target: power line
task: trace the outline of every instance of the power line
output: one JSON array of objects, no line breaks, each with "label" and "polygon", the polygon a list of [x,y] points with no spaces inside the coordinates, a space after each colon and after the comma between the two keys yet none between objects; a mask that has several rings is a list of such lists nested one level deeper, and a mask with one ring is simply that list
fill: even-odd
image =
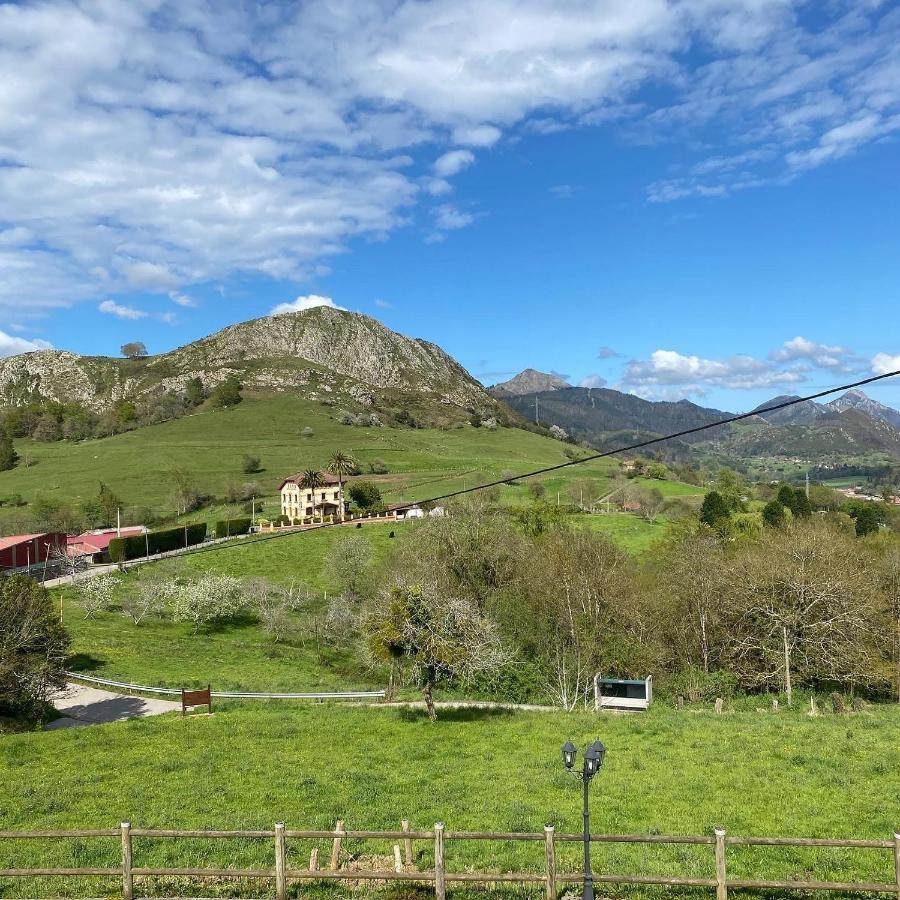
[{"label": "power line", "polygon": [[[826,389],[813,394],[794,398],[771,406],[765,407],[659,437],[648,439],[610,450],[596,453],[582,458],[450,492],[416,502],[420,504],[432,503],[547,473],[567,468],[694,434],[771,412],[777,411],[802,403],[816,400],[831,394],[852,389],[900,375],[900,369],[847,384]],[[255,536],[240,542],[238,547],[295,534],[306,533],[290,531]],[[201,545],[188,553],[210,552],[231,546],[229,541],[205,547]],[[341,525],[340,521],[324,523],[308,528],[305,532]]]}]

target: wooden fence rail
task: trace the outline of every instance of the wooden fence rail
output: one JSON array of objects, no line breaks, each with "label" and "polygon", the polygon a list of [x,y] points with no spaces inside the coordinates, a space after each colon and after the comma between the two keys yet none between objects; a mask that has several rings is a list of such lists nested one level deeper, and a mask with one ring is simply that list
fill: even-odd
[{"label": "wooden fence rail", "polygon": [[[583,841],[582,834],[557,833],[551,824],[536,833],[448,831],[441,822],[428,830],[412,830],[406,819],[398,831],[347,830],[339,820],[334,830],[291,830],[278,822],[271,831],[137,829],[124,821],[118,829],[0,831],[0,839],[27,840],[97,838],[121,838],[121,863],[119,867],[0,868],[0,877],[68,877],[93,876],[121,878],[123,900],[134,900],[134,878],[145,876],[173,876],[214,879],[239,878],[273,880],[276,900],[286,900],[290,881],[410,881],[433,884],[436,900],[446,900],[447,883],[543,883],[547,900],[556,900],[560,884],[583,882],[583,873],[557,871],[557,843]],[[716,900],[727,900],[730,889],[794,890],[892,894],[900,900],[900,833],[895,833],[892,840],[729,836],[724,829],[716,829],[713,835],[591,835],[591,843],[698,845],[714,847],[714,869],[710,878],[689,878],[681,876],[594,874],[593,881],[606,884],[653,885],[716,889]],[[895,878],[893,883],[734,879],[727,875],[727,848],[733,846],[819,847],[892,851]],[[273,841],[274,864],[273,868],[161,868],[134,865],[134,838],[260,839]],[[445,844],[454,841],[489,841],[542,842],[544,846],[544,872],[501,873],[446,871]],[[404,852],[401,866],[400,843],[394,845],[394,867],[389,870],[340,869],[341,843],[352,839],[402,842]],[[332,840],[330,869],[318,869],[318,848],[312,851],[309,869],[288,868],[288,839]],[[434,870],[419,871],[414,868],[413,841],[433,843]]]}]

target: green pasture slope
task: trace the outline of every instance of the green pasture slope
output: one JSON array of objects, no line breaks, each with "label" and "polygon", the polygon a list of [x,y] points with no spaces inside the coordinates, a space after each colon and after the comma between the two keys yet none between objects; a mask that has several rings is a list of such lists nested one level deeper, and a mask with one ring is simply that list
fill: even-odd
[{"label": "green pasture slope", "polygon": [[[340,589],[324,572],[327,553],[334,542],[351,534],[365,537],[371,543],[375,569],[383,564],[395,543],[404,539],[416,523],[366,524],[362,529],[333,527],[304,532],[291,532],[263,540],[251,539],[131,568],[126,575],[118,575],[120,597],[136,590],[139,583],[148,579],[194,577],[207,573],[224,574],[247,579],[262,578],[309,593],[307,600],[295,616],[296,634],[274,644],[255,622],[234,622],[196,635],[187,624],[151,618],[136,626],[116,609],[85,619],[70,587],[61,588],[65,624],[72,637],[73,668],[102,677],[155,686],[188,687],[213,683],[217,689],[302,691],[380,688],[384,685],[349,653],[333,651],[318,636],[328,596]],[[665,522],[648,523],[633,515],[616,513],[605,515],[573,515],[569,524],[602,532],[633,553],[641,554],[666,532]]]},{"label": "green pasture slope", "polygon": [[[357,457],[363,468],[376,459],[386,462],[390,474],[376,478],[387,500],[418,500],[500,478],[504,472],[520,472],[566,462],[566,444],[518,429],[506,428],[491,430],[469,426],[445,431],[433,429],[361,428],[342,425],[330,417],[334,411],[322,405],[283,394],[264,398],[248,398],[231,410],[204,410],[195,415],[103,439],[74,444],[19,441],[16,447],[23,461],[12,471],[0,472],[0,499],[17,494],[29,502],[39,495],[76,500],[96,496],[98,481],[104,481],[130,506],[151,506],[164,513],[171,512],[173,487],[169,472],[178,465],[191,473],[199,491],[222,497],[228,482],[258,481],[265,494],[273,498],[283,477],[309,467],[324,467],[331,454],[339,448]],[[562,490],[573,478],[608,478],[618,468],[615,460],[601,460],[558,473],[548,491]],[[243,475],[241,465],[244,454],[259,455],[264,471],[255,475]],[[26,508],[1,507],[0,523],[28,514]],[[509,500],[526,496],[526,485],[504,489]],[[311,438],[300,437],[306,426],[314,430]]]},{"label": "green pasture slope", "polygon": [[[403,817],[420,829],[442,820],[449,830],[540,831],[546,821],[569,833],[580,830],[580,782],[563,771],[558,747],[569,737],[581,748],[598,736],[608,745],[606,765],[592,787],[595,831],[608,833],[709,834],[719,825],[736,835],[867,838],[889,840],[898,825],[900,786],[900,710],[886,706],[857,715],[810,718],[801,711],[677,711],[659,704],[646,714],[624,715],[445,711],[434,725],[418,711],[390,708],[272,704],[221,705],[213,717],[173,715],[66,731],[8,736],[0,744],[0,829],[114,828],[127,819],[136,827],[195,829],[270,829],[277,820],[294,829],[327,829],[339,818],[351,829],[397,829]],[[894,881],[891,851],[778,848],[730,848],[728,873],[733,877]],[[269,840],[183,840],[135,838],[135,865],[271,867],[272,851]],[[714,877],[712,847],[609,844],[592,849],[596,872]],[[120,851],[116,837],[68,841],[0,842],[0,866],[117,866]],[[543,871],[542,843],[447,842],[448,870]],[[101,879],[0,879],[0,897],[112,896],[122,889],[115,878]],[[272,896],[271,882],[247,880],[197,883],[171,878],[157,881],[138,879],[139,896]],[[345,846],[363,868],[391,866],[389,844],[354,839]],[[541,897],[540,887],[475,889],[450,885],[452,897]],[[289,840],[289,866],[305,868],[313,845],[327,862],[328,841]],[[349,887],[291,885],[292,897],[349,897]],[[427,888],[359,888],[355,896],[428,897]],[[641,888],[635,891],[603,885],[603,896],[672,896],[672,890]],[[561,844],[559,871],[578,871],[580,846]],[[416,843],[416,865],[425,870],[433,864],[428,842]],[[678,896],[710,898],[710,890],[682,890]]]}]

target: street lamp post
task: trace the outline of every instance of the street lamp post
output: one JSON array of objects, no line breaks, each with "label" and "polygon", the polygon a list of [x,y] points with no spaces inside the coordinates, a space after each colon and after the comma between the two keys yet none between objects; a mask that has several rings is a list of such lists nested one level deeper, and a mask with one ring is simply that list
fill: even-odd
[{"label": "street lamp post", "polygon": [[[583,784],[583,837],[584,859],[584,877],[583,900],[595,900],[590,855],[590,829],[589,786],[592,779],[603,765],[606,749],[601,741],[595,740],[585,751],[581,775]],[[568,740],[562,748],[563,761],[566,769],[572,772],[577,754],[577,748]]]}]

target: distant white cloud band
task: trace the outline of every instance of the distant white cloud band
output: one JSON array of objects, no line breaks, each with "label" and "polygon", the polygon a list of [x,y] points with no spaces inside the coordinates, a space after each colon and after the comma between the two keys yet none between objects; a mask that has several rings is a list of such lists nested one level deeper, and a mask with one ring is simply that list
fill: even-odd
[{"label": "distant white cloud band", "polygon": [[278,304],[271,310],[270,315],[280,315],[304,311],[310,309],[323,306],[335,309],[344,310],[345,308],[336,304],[332,298],[313,294],[298,296],[295,300]]},{"label": "distant white cloud band", "polygon": [[34,351],[42,349],[49,349],[52,345],[48,342],[38,339],[29,340],[24,338],[9,335],[0,329],[0,357],[6,357]]},{"label": "distant white cloud band", "polygon": [[721,359],[711,359],[664,349],[657,350],[646,360],[630,360],[625,367],[620,386],[642,395],[659,396],[676,387],[684,394],[704,395],[712,388],[744,390],[776,388],[806,383],[814,371],[824,371],[836,376],[847,375],[883,374],[900,369],[900,357],[880,352],[868,361],[843,346],[822,344],[799,336],[786,342],[763,359],[747,355],[737,355]]},{"label": "distant white cloud band", "polygon": [[[839,1],[817,5],[816,28],[808,27],[804,0],[453,0],[282,4],[94,3],[34,0],[0,7],[0,309],[42,309],[134,291],[174,292],[189,284],[253,273],[294,280],[315,274],[355,236],[383,236],[410,220],[409,207],[450,192],[449,180],[510,131],[546,133],[613,122],[622,136],[713,148],[706,156],[649,188],[651,200],[719,195],[793,177],[900,131],[900,12],[891,3]],[[432,236],[472,223],[474,216],[445,207],[423,218]],[[644,86],[666,84],[668,100],[649,106]],[[410,153],[428,143],[430,166],[417,168]]]}]

